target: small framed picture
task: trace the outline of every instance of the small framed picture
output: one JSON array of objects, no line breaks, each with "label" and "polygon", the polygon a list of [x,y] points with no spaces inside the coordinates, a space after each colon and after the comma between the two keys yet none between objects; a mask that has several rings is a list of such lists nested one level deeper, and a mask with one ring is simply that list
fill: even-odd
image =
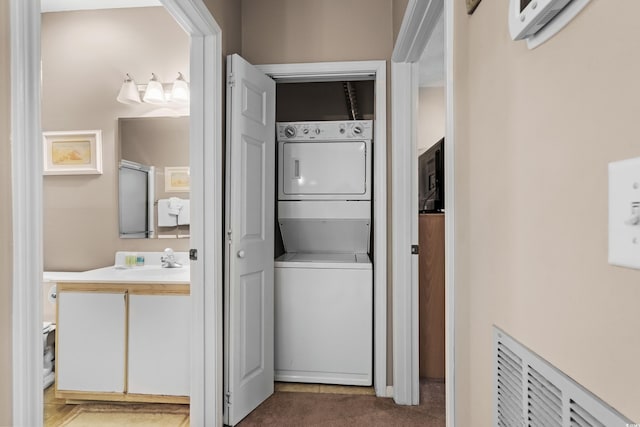
[{"label": "small framed picture", "polygon": [[44,167],[43,172],[44,175],[67,175],[90,174],[102,174],[102,149],[101,130],[91,130],[89,131],[67,131],[43,132]]},{"label": "small framed picture", "polygon": [[189,167],[165,167],[165,192],[190,192],[190,171]]}]

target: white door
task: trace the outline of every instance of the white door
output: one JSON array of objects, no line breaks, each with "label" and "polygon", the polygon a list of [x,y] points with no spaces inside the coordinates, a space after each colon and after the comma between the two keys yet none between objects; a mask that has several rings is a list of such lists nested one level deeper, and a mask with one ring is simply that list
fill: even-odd
[{"label": "white door", "polygon": [[226,384],[225,423],[234,426],[273,393],[274,371],[274,221],[275,177],[275,82],[236,54],[228,56],[226,199],[226,223],[227,241],[226,248],[225,303],[226,328],[225,345]]}]

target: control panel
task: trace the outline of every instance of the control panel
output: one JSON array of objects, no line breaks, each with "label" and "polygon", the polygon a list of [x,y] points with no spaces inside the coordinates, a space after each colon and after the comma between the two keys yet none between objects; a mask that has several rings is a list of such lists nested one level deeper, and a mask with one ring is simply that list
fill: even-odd
[{"label": "control panel", "polygon": [[303,122],[280,122],[276,123],[277,135],[278,140],[291,140],[295,141],[306,140],[351,140],[355,139],[364,140],[371,140],[373,133],[373,121],[369,120],[354,120],[352,121],[325,121]]}]

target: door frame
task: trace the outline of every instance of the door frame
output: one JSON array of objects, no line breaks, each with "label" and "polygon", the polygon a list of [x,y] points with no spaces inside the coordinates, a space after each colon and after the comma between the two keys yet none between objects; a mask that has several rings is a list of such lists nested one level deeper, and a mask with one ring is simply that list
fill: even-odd
[{"label": "door frame", "polygon": [[447,218],[445,224],[445,343],[446,377],[446,426],[455,426],[455,209],[454,161],[455,153],[454,115],[453,41],[454,13],[452,2],[439,0],[423,1],[409,0],[392,57],[392,87],[393,141],[409,141],[409,144],[393,143],[392,159],[393,203],[394,292],[393,296],[394,354],[394,400],[400,404],[419,404],[418,293],[418,262],[408,251],[409,245],[418,243],[417,225],[418,221],[417,195],[418,187],[416,143],[417,138],[418,106],[418,62],[441,13],[444,13],[445,27],[445,173],[445,209]]},{"label": "door frame", "polygon": [[387,232],[387,116],[386,93],[386,61],[347,61],[343,62],[254,65],[278,83],[291,82],[319,82],[353,80],[374,80],[375,94],[375,118],[373,151],[374,155],[373,171],[375,184],[373,190],[374,212],[373,226],[374,232],[374,355],[374,387],[377,397],[390,397],[391,393],[387,384]]},{"label": "door frame", "polygon": [[[222,358],[218,357],[222,348],[222,325],[219,319],[222,312],[222,146],[222,101],[221,90],[223,86],[221,30],[202,0],[161,0],[162,4],[190,36],[190,80],[191,90],[190,152],[192,216],[191,247],[198,250],[199,260],[192,263],[191,272],[192,317],[191,376],[191,422],[193,426],[222,425],[222,400],[220,396],[222,380]],[[40,80],[40,44],[41,14],[39,1],[10,0],[11,92],[12,190],[12,239],[13,245],[12,276],[12,417],[14,425],[43,425],[41,287],[43,266],[42,241],[43,196],[42,187],[42,150]]]}]

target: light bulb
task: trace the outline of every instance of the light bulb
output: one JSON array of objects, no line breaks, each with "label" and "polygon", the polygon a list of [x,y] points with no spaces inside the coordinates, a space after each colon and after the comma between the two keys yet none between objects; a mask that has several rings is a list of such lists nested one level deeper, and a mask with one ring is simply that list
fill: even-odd
[{"label": "light bulb", "polygon": [[143,99],[144,103],[157,104],[166,104],[166,100],[163,87],[161,83],[157,80],[156,76],[152,72],[152,77],[147,86]]},{"label": "light bulb", "polygon": [[183,104],[188,104],[190,99],[190,92],[188,83],[184,79],[181,73],[179,74],[175,81],[174,81],[171,93],[171,101],[176,103]]},{"label": "light bulb", "polygon": [[133,79],[126,73],[126,77],[122,85],[117,97],[117,101],[126,104],[130,104],[141,103],[140,95],[138,91],[137,85]]}]

